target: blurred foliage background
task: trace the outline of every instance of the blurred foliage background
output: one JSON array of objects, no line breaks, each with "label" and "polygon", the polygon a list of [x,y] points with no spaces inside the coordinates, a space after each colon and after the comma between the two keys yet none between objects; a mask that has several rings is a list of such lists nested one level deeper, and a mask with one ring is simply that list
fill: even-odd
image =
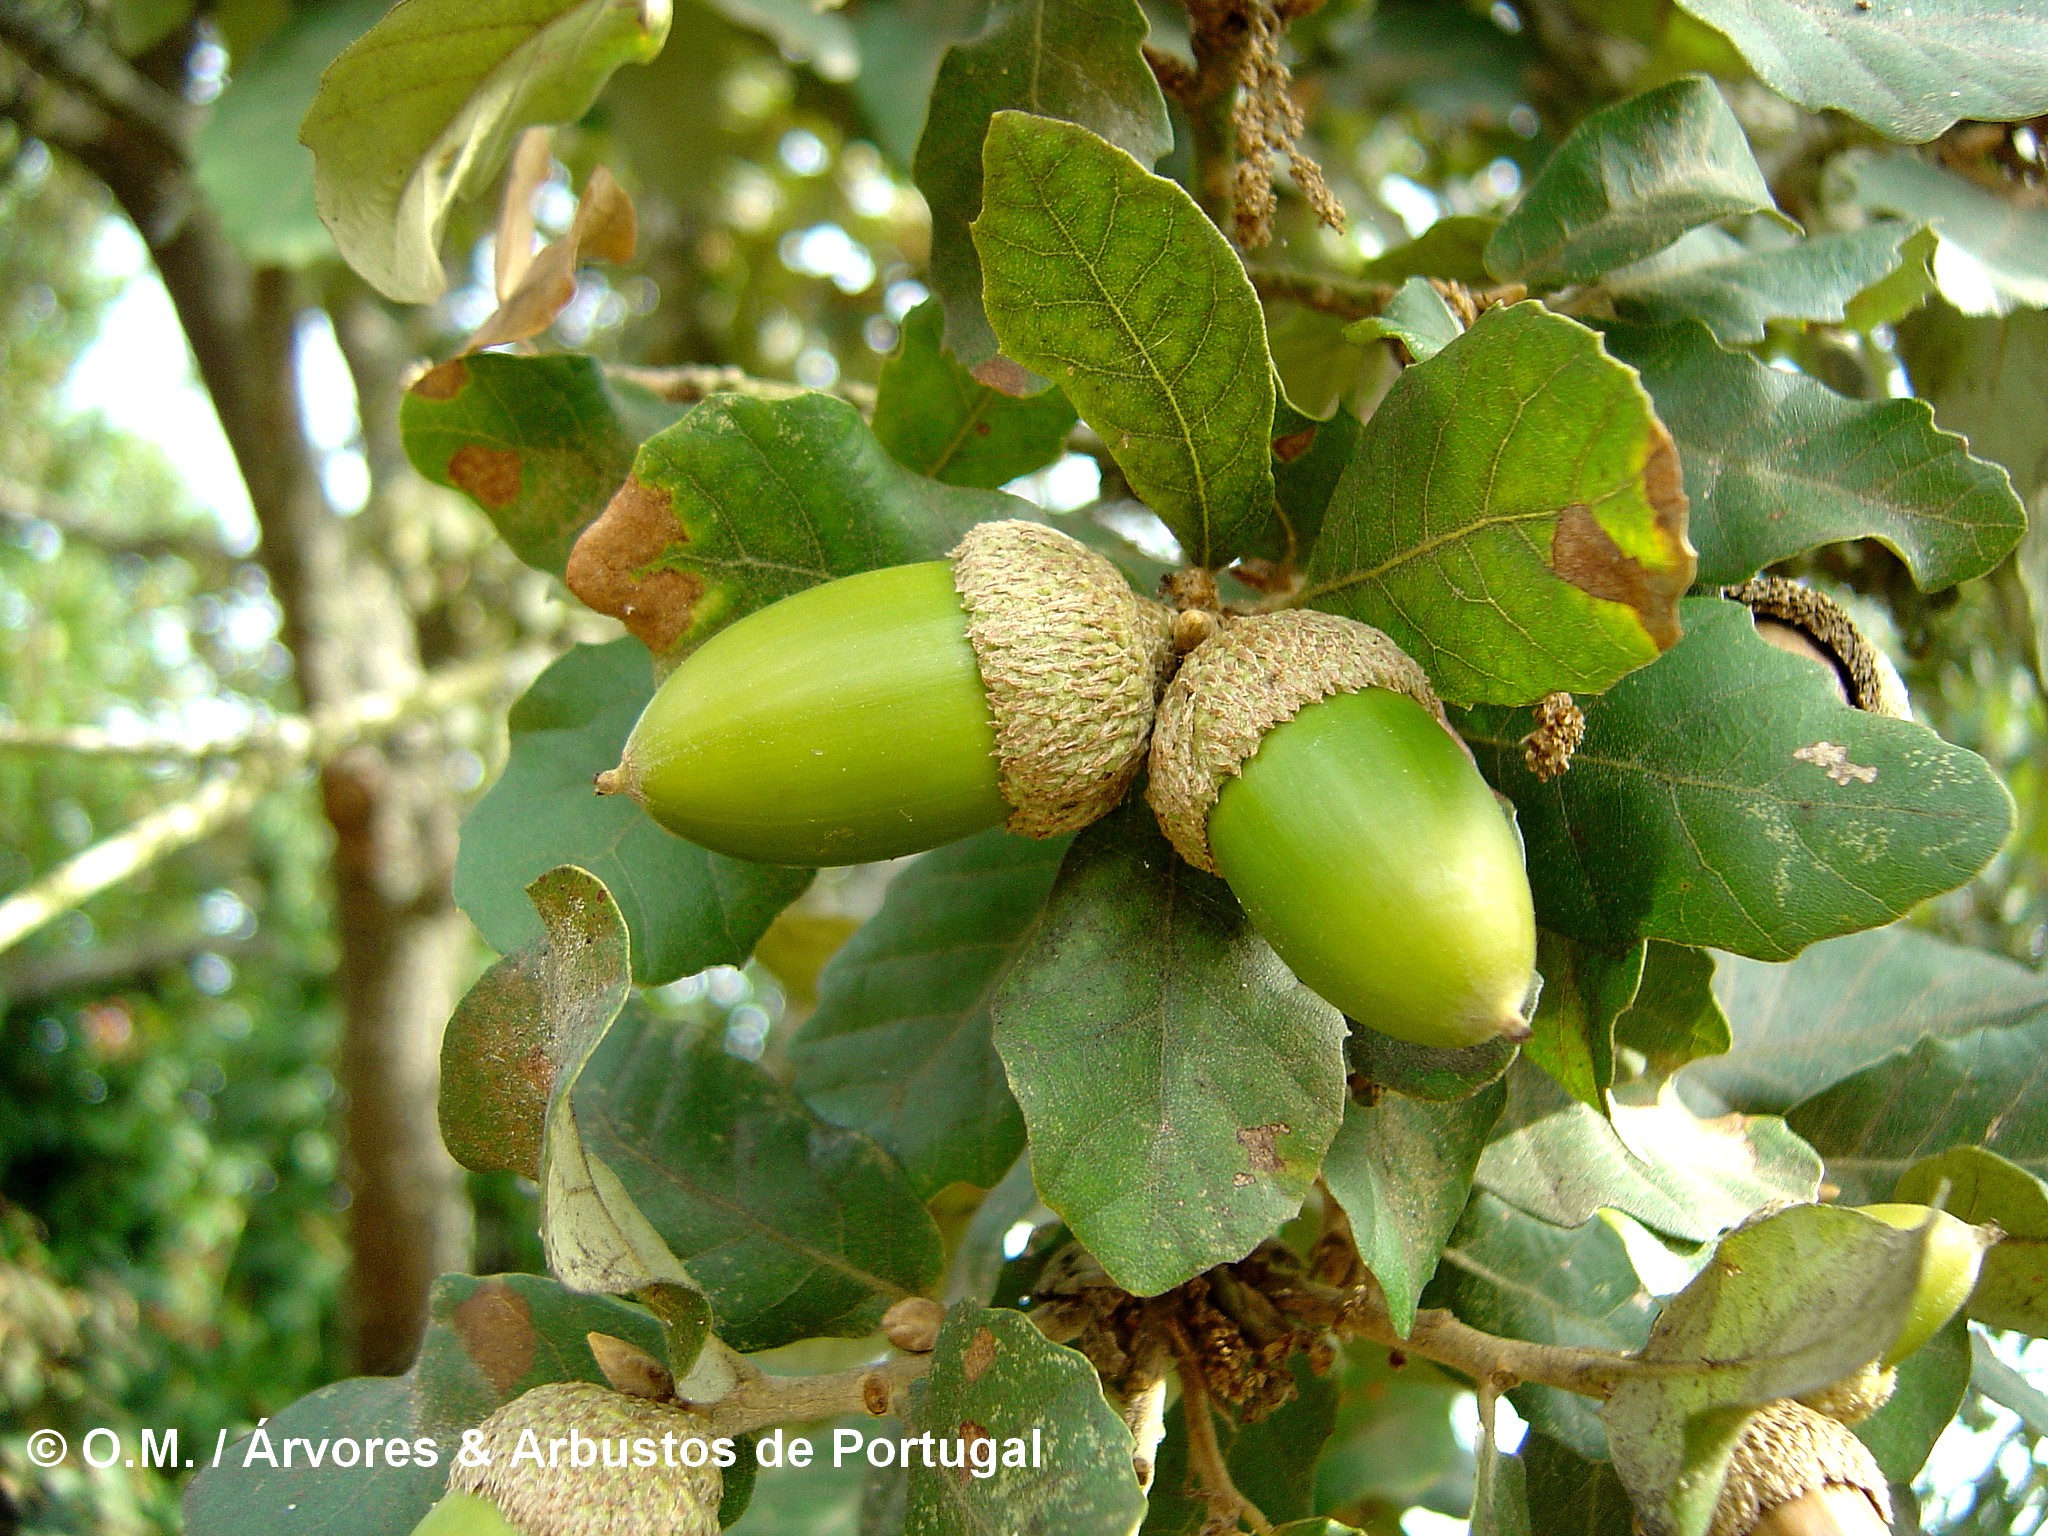
[{"label": "blurred foliage background", "polygon": [[[21,1449],[30,1428],[176,1426],[197,1447],[349,1371],[342,1302],[348,1258],[329,829],[312,771],[297,769],[242,820],[105,892],[0,957],[0,1533],[175,1531],[177,1480],[148,1469],[34,1471]],[[908,166],[941,51],[981,25],[977,0],[860,0],[819,12],[798,0],[679,0],[669,46],[653,66],[623,70],[582,123],[557,133],[555,172],[534,201],[543,234],[565,229],[589,170],[608,165],[638,206],[641,255],[626,269],[591,270],[543,343],[637,363],[716,362],[819,389],[871,384],[923,290],[929,223]],[[130,278],[106,258],[122,217],[99,181],[12,116],[0,117],[0,700],[12,721],[216,732],[298,708],[294,660],[245,515],[181,479],[158,446],[72,405],[66,385],[88,351],[135,344],[107,318]],[[406,591],[430,654],[601,636],[605,626],[510,559],[469,504],[376,460],[387,423],[350,414],[365,385],[334,347],[375,312],[397,364],[446,355],[492,309],[492,208],[473,204],[457,217],[468,277],[430,312],[387,310],[338,265],[310,208],[310,160],[290,138],[324,63],[382,11],[376,0],[97,0],[91,7],[44,7],[133,60],[173,61],[186,98],[212,115],[196,139],[197,180],[251,258],[308,272],[297,352],[302,396],[347,407],[317,446],[325,493]],[[1343,236],[1322,229],[1290,192],[1267,265],[1343,278],[1444,218],[1493,212],[1513,198],[1565,126],[1594,104],[1695,67],[1717,68],[1766,165],[1804,163],[1820,125],[1753,84],[1717,37],[1656,1],[1333,0],[1292,31],[1292,58],[1317,154],[1352,220]],[[1918,595],[1893,555],[1866,544],[1811,569],[1884,638],[1930,724],[1993,761],[2020,802],[2020,834],[1983,876],[1914,919],[1949,936],[2037,965],[2048,947],[2041,671],[2024,595],[2010,569],[1932,600]],[[1325,1491],[1371,1531],[1436,1530],[1412,1505],[1456,1517],[1470,1493],[1470,1398],[1433,1371],[1353,1358]],[[14,889],[195,783],[189,763],[0,753],[0,890]],[[813,930],[780,929],[762,966],[692,978],[663,991],[667,1006],[725,1016],[732,1048],[776,1062],[776,1026],[803,1001],[825,946],[872,893],[812,898]],[[1953,1532],[2032,1529],[2042,1486],[2037,1426],[1977,1402],[1929,1518]],[[1341,343],[1341,317],[1285,302],[1272,309],[1273,350],[1303,407],[1369,409],[1389,377],[1378,352]],[[1881,396],[1911,381],[1897,337],[1786,333],[1780,357],[1850,394]],[[498,1177],[468,1179],[476,1271],[540,1268],[530,1187]],[[852,1532],[859,1479],[766,1480],[744,1533]],[[458,797],[489,781],[502,727],[458,710],[428,747]],[[1035,477],[1030,494],[1069,508],[1096,496],[1098,467],[1082,458]],[[260,157],[302,164],[303,203],[278,205]],[[1165,3],[1150,6],[1160,46],[1184,46],[1186,18]],[[0,99],[23,84],[25,64],[0,46]],[[1804,215],[1823,194],[1793,178],[1780,199]]]}]

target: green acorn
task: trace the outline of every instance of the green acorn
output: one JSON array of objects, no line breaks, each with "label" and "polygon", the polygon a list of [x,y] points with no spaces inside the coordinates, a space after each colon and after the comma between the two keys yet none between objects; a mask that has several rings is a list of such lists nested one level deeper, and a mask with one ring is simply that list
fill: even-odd
[{"label": "green acorn", "polygon": [[872,571],[808,589],[733,623],[688,657],[663,684],[635,727],[618,768],[598,777],[600,793],[630,793],[666,828],[711,850],[754,861],[803,865],[849,864],[906,856],[1002,823],[1027,836],[1052,836],[1094,821],[1121,800],[1142,759],[1171,646],[1167,610],[1134,595],[1110,561],[1040,523],[1005,521],[974,526],[950,559]]},{"label": "green acorn", "polygon": [[1985,1252],[1998,1237],[1996,1229],[1976,1226],[1935,1208],[1912,1203],[1882,1203],[1855,1208],[1901,1230],[1916,1230],[1931,1222],[1921,1275],[1905,1324],[1879,1364],[1881,1368],[1889,1368],[1921,1348],[1960,1310],[1974,1290]]},{"label": "green acorn", "polygon": [[[581,1381],[548,1383],[532,1389],[496,1410],[480,1425],[483,1459],[469,1464],[459,1455],[450,1469],[448,1491],[414,1529],[411,1536],[611,1536],[627,1532],[660,1532],[662,1536],[717,1536],[724,1478],[707,1443],[696,1467],[670,1461],[669,1451],[686,1439],[706,1437],[706,1420],[680,1406],[622,1394],[600,1385]],[[633,1448],[645,1442],[651,1456],[639,1456]],[[572,1433],[585,1441],[581,1460]]]},{"label": "green acorn", "polygon": [[1395,1038],[1433,1047],[1459,1048],[1527,1031],[1523,1010],[1534,975],[1534,909],[1518,839],[1499,804],[1446,720],[1422,670],[1379,630],[1337,616],[1299,610],[1231,621],[1187,658],[1159,706],[1147,795],[1168,837],[1187,861],[1224,877],[1266,939],[1303,982],[1356,1021]]}]

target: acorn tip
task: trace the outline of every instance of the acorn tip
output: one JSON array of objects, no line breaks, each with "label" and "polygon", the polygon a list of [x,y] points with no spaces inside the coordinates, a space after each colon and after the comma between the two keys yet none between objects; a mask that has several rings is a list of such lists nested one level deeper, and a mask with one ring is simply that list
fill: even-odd
[{"label": "acorn tip", "polygon": [[616,768],[598,772],[594,779],[594,788],[596,795],[607,796],[624,792],[626,787],[621,769]]}]

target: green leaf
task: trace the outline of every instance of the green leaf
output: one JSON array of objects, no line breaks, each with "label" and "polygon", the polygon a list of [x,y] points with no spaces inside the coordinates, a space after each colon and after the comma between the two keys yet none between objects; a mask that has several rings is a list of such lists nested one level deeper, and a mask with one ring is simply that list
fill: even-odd
[{"label": "green leaf", "polygon": [[[496,1408],[538,1385],[558,1381],[605,1382],[585,1339],[593,1331],[621,1338],[659,1357],[663,1347],[659,1325],[645,1311],[608,1298],[579,1295],[544,1277],[514,1273],[485,1279],[453,1274],[435,1281],[420,1353],[404,1377],[350,1379],[321,1389],[271,1416],[264,1426],[277,1467],[253,1450],[250,1435],[232,1442],[216,1467],[200,1471],[185,1496],[185,1528],[195,1536],[270,1536],[283,1528],[316,1536],[407,1536],[442,1493],[463,1431],[478,1424]],[[433,1462],[409,1457],[405,1467],[307,1466],[303,1451],[289,1468],[282,1465],[285,1439],[392,1438],[434,1441]]]},{"label": "green leaf", "polygon": [[1685,10],[1727,35],[1759,77],[1776,91],[1809,110],[1840,109],[1892,138],[1916,142],[1931,139],[1962,119],[2014,120],[2048,111],[2048,22],[2029,7],[2000,4],[1997,0],[1947,0],[1935,7],[1907,0],[1874,0],[1869,9],[1843,7],[1824,0],[1679,0]]},{"label": "green leaf", "polygon": [[1655,1231],[1688,1242],[1708,1241],[1773,1201],[1812,1199],[1823,1172],[1816,1152],[1776,1118],[1731,1116],[1702,1121],[1669,1094],[1652,1105],[1615,1105],[1611,1121],[1568,1096],[1546,1076],[1526,1065],[1510,1073],[1508,1104],[1478,1166],[1477,1185],[1542,1220],[1566,1229],[1581,1225],[1604,1206],[1620,1210]]},{"label": "green leaf", "polygon": [[1517,806],[1540,924],[1596,947],[1615,951],[1643,936],[1722,948],[1766,959],[1786,959],[1817,939],[1886,923],[1922,900],[1965,881],[1997,851],[2011,826],[2011,799],[1985,763],[1919,725],[1859,711],[1843,703],[1818,668],[1763,641],[1740,604],[1704,597],[1683,604],[1687,638],[1658,662],[1584,704],[1587,731],[1569,772],[1544,785],[1528,770],[1520,746],[1528,715],[1504,710],[1473,710],[1458,724],[1486,774]]},{"label": "green leaf", "polygon": [[2033,1386],[2028,1376],[2001,1359],[1988,1338],[1982,1334],[1973,1332],[1970,1339],[1972,1359],[1971,1387],[1985,1397],[2014,1413],[2029,1433],[2037,1438],[2048,1434],[2048,1396]]},{"label": "green leaf", "polygon": [[2002,315],[2016,309],[2048,307],[2048,213],[1998,194],[1906,151],[1854,151],[1839,158],[1829,169],[1841,182],[1850,200],[1866,211],[1900,216],[1930,225],[1940,240],[1931,261],[1935,285],[1950,304],[1970,315]]},{"label": "green leaf", "polygon": [[914,179],[931,209],[931,283],[944,306],[946,347],[970,370],[995,359],[998,343],[983,310],[982,260],[969,227],[983,207],[984,143],[994,114],[1012,109],[1080,124],[1149,166],[1172,146],[1173,136],[1163,97],[1141,50],[1149,25],[1135,0],[996,0],[978,37],[950,48],[941,64],[914,162]]},{"label": "green leaf", "polygon": [[821,977],[819,1005],[789,1046],[796,1090],[820,1117],[864,1131],[897,1158],[922,1199],[957,1181],[988,1188],[1001,1179],[1023,1148],[1023,1124],[991,1039],[991,1002],[1044,906],[1071,838],[1032,840],[995,829],[923,856],[892,882],[882,909],[834,957]]},{"label": "green leaf", "polygon": [[1351,1101],[1324,1164],[1323,1178],[1350,1222],[1360,1257],[1378,1280],[1396,1330],[1405,1338],[1412,1327],[1418,1297],[1428,1284],[1468,1198],[1481,1153],[1505,1102],[1505,1089],[1498,1085],[1453,1103],[1433,1103],[1387,1092],[1373,1106]]},{"label": "green leaf", "polygon": [[711,8],[739,25],[770,38],[789,61],[807,65],[822,79],[833,83],[856,80],[862,69],[862,50],[849,18],[833,9],[801,0],[706,0]]},{"label": "green leaf", "polygon": [[1749,1113],[1787,1113],[1797,1104],[1919,1042],[1923,1038],[1956,1039],[1987,1030],[2048,1024],[2048,980],[2010,960],[1945,941],[1910,927],[1896,926],[1817,943],[1788,964],[1765,964],[1727,955],[1717,957],[1714,987],[1733,1032],[1729,1054],[1688,1067],[1684,1081],[1733,1109]]},{"label": "green leaf", "polygon": [[1495,217],[1476,215],[1450,215],[1437,220],[1415,239],[1393,247],[1368,262],[1359,274],[1368,281],[1401,283],[1412,277],[1433,277],[1483,288],[1493,282],[1484,260],[1485,248],[1502,221]]},{"label": "green leaf", "polygon": [[1119,1284],[1142,1296],[1164,1291],[1215,1265],[1239,1259],[1297,1211],[1340,1124],[1346,1095],[1342,1016],[1294,979],[1254,929],[1224,884],[1182,862],[1160,835],[1147,807],[1135,800],[1076,838],[1041,921],[995,997],[995,1042],[1025,1116],[1038,1191]]},{"label": "green leaf", "polygon": [[[2048,386],[2048,313],[2024,309],[1999,320],[1965,318],[1946,305],[1937,305],[1899,330],[1899,346],[1918,393],[1930,402],[1943,426],[1966,435],[1975,453],[2006,467],[2024,504],[2038,508],[2040,492],[2048,482],[2048,418],[2038,407]],[[2019,546],[2015,566],[2032,612],[2036,664],[2048,656],[2048,520],[2036,516]]]},{"label": "green leaf", "polygon": [[323,70],[344,48],[386,13],[388,0],[333,0],[325,5],[296,9],[249,57],[235,56],[231,78],[194,138],[192,152],[195,175],[224,232],[246,260],[256,265],[303,267],[334,258],[335,248],[314,207],[314,157],[297,139],[298,125],[314,102]]},{"label": "green leaf", "polygon": [[1585,282],[1659,251],[1690,229],[1736,215],[1776,210],[1739,122],[1711,81],[1695,74],[1587,115],[1551,156],[1487,245],[1485,261],[1495,278],[1547,289]]},{"label": "green leaf", "polygon": [[1463,332],[1463,326],[1427,279],[1417,276],[1406,280],[1378,315],[1354,322],[1343,332],[1347,340],[1361,345],[1380,338],[1401,342],[1413,361],[1420,362],[1434,356]]},{"label": "green leaf", "polygon": [[1539,930],[1538,970],[1544,980],[1537,1010],[1531,1022],[1535,1034],[1524,1045],[1524,1056],[1544,1070],[1573,1096],[1603,1114],[1607,1111],[1607,1090],[1613,1086],[1617,1020],[1630,1007],[1645,977],[1645,945],[1634,946],[1615,957],[1545,930]]},{"label": "green leaf", "polygon": [[[1449,1307],[1461,1320],[1484,1331],[1537,1343],[1592,1347],[1631,1354],[1646,1342],[1657,1307],[1632,1267],[1624,1241],[1609,1223],[1595,1216],[1574,1228],[1559,1227],[1537,1219],[1482,1191],[1474,1196],[1451,1237],[1427,1299],[1430,1305]],[[1526,1384],[1508,1394],[1519,1412],[1538,1430],[1568,1444],[1581,1455],[1600,1461],[1607,1456],[1606,1437],[1593,1403],[1572,1393]]]},{"label": "green leaf", "polygon": [[1072,406],[1057,388],[1020,400],[982,384],[940,344],[944,315],[937,299],[920,304],[904,320],[900,349],[882,367],[872,427],[884,447],[904,466],[947,484],[993,488],[1059,459],[1076,416]]},{"label": "green leaf", "polygon": [[2048,1334],[2048,1185],[2032,1173],[1981,1147],[1960,1146],[1915,1164],[1901,1179],[1893,1195],[1894,1200],[1932,1205],[1946,1191],[1945,1210],[1973,1224],[1995,1223],[2005,1235],[1985,1256],[1980,1277],[1967,1307],[1968,1315],[1993,1328],[2016,1330],[2037,1336]]},{"label": "green leaf", "polygon": [[1361,1026],[1353,1029],[1345,1045],[1350,1069],[1370,1083],[1430,1102],[1448,1102],[1464,1099],[1498,1080],[1519,1056],[1519,1045],[1501,1034],[1477,1046],[1454,1049],[1438,1049],[1397,1040]]},{"label": "green leaf", "polygon": [[1396,1369],[1385,1348],[1354,1342],[1342,1347],[1342,1394],[1336,1427],[1315,1470],[1316,1507],[1326,1509],[1362,1506],[1369,1501],[1399,1509],[1415,1503],[1441,1485],[1454,1482],[1470,1461],[1453,1425],[1452,1406],[1466,1391],[1464,1384],[1428,1361],[1412,1358]]},{"label": "green leaf", "polygon": [[1786,1118],[1828,1161],[1828,1177],[1851,1203],[1880,1200],[1912,1164],[1931,1154],[1965,1143],[1978,1143],[2039,1177],[2048,1176],[2048,1101],[2040,1092],[2040,1065],[2048,1050],[2048,1020],[2038,1018],[2022,1025],[1986,1029],[1947,1039],[1924,1039],[1839,1082],[1792,1109]]},{"label": "green leaf", "polygon": [[[607,1166],[585,1146],[570,1099],[585,1063],[631,993],[628,935],[624,920],[602,881],[568,864],[535,879],[526,892],[545,929],[545,938],[493,967],[462,1000],[444,1043],[442,1121],[452,1131],[450,1147],[474,1167],[522,1172],[540,1184],[540,1234],[550,1272],[575,1290],[602,1294],[644,1293],[652,1285],[688,1292],[694,1283]],[[677,1297],[677,1319],[693,1313],[701,1325],[706,1308],[683,1293]],[[671,1358],[679,1376],[686,1373],[703,1336],[695,1329],[686,1359]],[[681,1329],[670,1332],[670,1343],[681,1349]]]},{"label": "green leaf", "polygon": [[2014,547],[2026,525],[2024,511],[1999,467],[1972,456],[1963,438],[1937,428],[1933,411],[1921,400],[1855,401],[1811,379],[1767,366],[1748,354],[1723,350],[1697,321],[1656,328],[1610,327],[1606,341],[1613,354],[1636,366],[1678,444],[1702,583],[1733,584],[1782,559],[1822,544],[1873,536],[1902,556],[1923,589],[1934,590],[1989,571]]},{"label": "green leaf", "polygon": [[570,122],[581,116],[619,65],[653,58],[667,38],[670,0],[404,0],[329,65],[299,136],[315,158],[315,195],[320,216],[348,264],[391,300],[420,303],[436,299],[447,287],[439,251],[441,231],[455,201],[483,190],[498,173],[520,131],[533,124]]},{"label": "green leaf", "polygon": [[445,362],[417,381],[400,401],[399,422],[408,458],[426,479],[462,492],[486,513],[515,555],[536,569],[561,576],[578,534],[597,518],[629,473],[639,441],[675,420],[678,410],[641,390],[611,385],[597,359],[582,354],[530,355],[488,352]]},{"label": "green leaf", "polygon": [[984,270],[983,303],[1007,355],[1055,380],[1103,440],[1136,493],[1173,531],[1190,561],[1213,568],[1271,540],[1274,484],[1267,438],[1276,399],[1261,307],[1236,253],[1186,192],[1085,128],[1018,112],[1001,112],[992,120],[985,146],[985,202],[973,229]]},{"label": "green leaf", "polygon": [[1324,421],[1293,410],[1283,397],[1277,406],[1273,444],[1276,511],[1285,533],[1284,547],[1278,552],[1297,564],[1318,540],[1331,498],[1362,438],[1363,424],[1351,410],[1341,405]]},{"label": "green leaf", "polygon": [[626,477],[640,441],[673,422],[681,410],[639,388],[612,384],[597,359],[581,354],[532,355],[484,353],[444,362],[417,381],[400,400],[399,423],[408,459],[426,479],[465,493],[488,517],[516,556],[534,568],[561,576],[578,534],[598,517]]},{"label": "green leaf", "polygon": [[1873,1416],[1853,1428],[1873,1454],[1886,1477],[1895,1484],[1912,1484],[1939,1438],[1955,1419],[1970,1383],[1972,1370],[1971,1341],[1967,1318],[1959,1313],[1922,1347],[1899,1363],[1892,1399]]},{"label": "green leaf", "polygon": [[549,1103],[565,1074],[573,1075],[623,1005],[630,987],[627,928],[602,883],[572,865],[540,875],[527,889],[530,903],[544,929],[542,936],[495,963],[461,1000],[446,1028],[442,1044],[439,1108],[443,1137],[452,1156],[476,1172],[508,1170],[537,1180],[541,1175],[543,1132]]},{"label": "green leaf", "polygon": [[574,1104],[588,1147],[616,1172],[623,1187],[712,1302],[720,1338],[745,1353],[816,1336],[858,1337],[874,1329],[889,1304],[935,1285],[942,1257],[938,1230],[900,1170],[868,1137],[824,1124],[761,1068],[725,1053],[716,1030],[694,1030],[636,1005],[611,1030],[579,1081]]},{"label": "green leaf", "polygon": [[961,1302],[953,1307],[941,1332],[929,1375],[913,1386],[909,1427],[945,1438],[961,1437],[972,1426],[996,1441],[999,1455],[1040,1442],[1040,1465],[1009,1466],[986,1478],[915,1466],[910,1472],[906,1536],[1066,1536],[1070,1533],[1132,1536],[1144,1516],[1145,1500],[1134,1475],[1132,1435],[1104,1398],[1094,1370],[1078,1352],[1049,1342],[1023,1314]]},{"label": "green leaf", "polygon": [[1841,1379],[1880,1353],[1905,1322],[1917,1285],[1925,1236],[1837,1207],[1800,1205],[1744,1229],[1723,1240],[1712,1263],[1663,1309],[1641,1358],[1671,1368],[1624,1378],[1602,1410],[1616,1470],[1629,1490],[1646,1536],[1701,1536],[1707,1527],[1731,1451],[1749,1411],[1772,1399],[1807,1394]]},{"label": "green leaf", "polygon": [[1664,1077],[1696,1060],[1726,1053],[1731,1046],[1730,1025],[1713,991],[1716,963],[1713,957],[1701,949],[1654,940],[1647,943],[1641,984],[1632,1003],[1615,1020],[1614,1043],[1642,1053],[1652,1073]]},{"label": "green leaf", "polygon": [[1843,323],[1851,302],[1911,261],[1908,247],[1915,225],[1881,221],[1861,229],[1798,240],[1785,237],[1746,244],[1716,227],[1695,230],[1658,255],[1606,275],[1601,282],[1627,317],[1656,324],[1697,317],[1723,342],[1730,345],[1762,343],[1771,321]]},{"label": "green leaf", "polygon": [[1422,664],[1446,699],[1520,704],[1560,689],[1597,693],[1678,640],[1676,603],[1693,578],[1676,454],[1632,370],[1608,357],[1597,334],[1532,302],[1489,310],[1437,355],[1404,371],[1366,426],[1359,448],[1332,498],[1300,600],[1382,628]]},{"label": "green leaf", "polygon": [[811,393],[774,401],[728,395],[709,398],[641,446],[625,487],[583,541],[578,558],[592,576],[571,583],[584,600],[609,612],[629,606],[627,626],[659,656],[679,655],[732,621],[804,588],[860,571],[943,557],[976,521],[1036,515],[1030,504],[997,492],[942,485],[904,467],[889,454],[852,405],[828,395]]},{"label": "green leaf", "polygon": [[629,800],[593,795],[589,787],[596,772],[615,766],[627,736],[654,689],[648,653],[632,640],[574,647],[549,667],[509,713],[511,746],[502,775],[464,821],[455,874],[455,898],[488,943],[508,955],[543,932],[524,894],[527,882],[559,864],[575,863],[591,871],[613,892],[632,936],[634,981],[655,986],[713,965],[743,963],[778,912],[801,894],[811,880],[811,871],[754,864],[710,853],[668,833]]},{"label": "green leaf", "polygon": [[[1308,1520],[1315,1506],[1315,1467],[1336,1422],[1339,1400],[1338,1381],[1315,1375],[1304,1353],[1290,1360],[1295,1394],[1261,1420],[1239,1424],[1223,1413],[1212,1413],[1216,1437],[1235,1486],[1281,1529],[1299,1530],[1298,1521],[1321,1534]],[[1142,1536],[1199,1536],[1209,1519],[1206,1501],[1195,1492],[1189,1476],[1184,1398],[1167,1411]]]},{"label": "green leaf", "polygon": [[1523,1467],[1525,1493],[1533,1529],[1544,1532],[1571,1532],[1575,1536],[1634,1536],[1634,1517],[1625,1492],[1611,1465],[1601,1460],[1587,1460],[1559,1441],[1534,1431],[1525,1440],[1517,1456]]}]

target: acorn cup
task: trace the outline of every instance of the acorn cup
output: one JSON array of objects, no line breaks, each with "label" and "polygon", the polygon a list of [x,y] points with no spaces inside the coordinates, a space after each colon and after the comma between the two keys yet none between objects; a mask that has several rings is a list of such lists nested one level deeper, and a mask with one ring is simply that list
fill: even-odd
[{"label": "acorn cup", "polygon": [[1168,610],[1133,593],[1111,562],[1058,531],[1036,523],[1003,520],[972,527],[949,559],[871,571],[805,590],[741,619],[706,642],[667,677],[630,735],[620,766],[597,777],[598,792],[631,794],[667,829],[713,851],[769,864],[826,865],[878,861],[923,851],[996,825],[1039,838],[1076,830],[1115,807],[1141,764],[1171,650]]},{"label": "acorn cup", "polygon": [[1827,669],[1829,680],[1843,701],[1865,711],[1908,720],[1912,718],[1906,687],[1888,657],[1862,634],[1846,611],[1824,593],[1784,577],[1762,573],[1740,584],[1723,588],[1723,595],[1749,606],[1757,633],[1776,648],[1810,659]]},{"label": "acorn cup", "polygon": [[1422,670],[1381,631],[1334,615],[1298,610],[1233,620],[1189,655],[1159,705],[1147,796],[1167,837],[1188,862],[1224,877],[1260,932],[1301,981],[1359,1023],[1403,1041],[1452,1050],[1528,1031],[1523,1012],[1534,975],[1536,925],[1519,840],[1499,803],[1445,718]]},{"label": "acorn cup", "polygon": [[1887,1536],[1892,1510],[1888,1484],[1871,1453],[1847,1426],[1801,1403],[1781,1399],[1764,1405],[1747,1421],[1732,1453],[1723,1487],[1709,1529],[1709,1536]]},{"label": "acorn cup", "polygon": [[[412,1536],[616,1536],[630,1532],[659,1532],[663,1536],[718,1536],[723,1473],[708,1457],[697,1467],[667,1464],[662,1437],[674,1443],[705,1435],[704,1420],[681,1407],[626,1395],[589,1382],[557,1382],[535,1387],[492,1413],[480,1426],[487,1462],[468,1466],[459,1453],[450,1469],[448,1491],[413,1530]],[[611,1441],[614,1464],[607,1465],[601,1449],[582,1465],[570,1465],[572,1429],[589,1441]],[[655,1465],[642,1466],[618,1445],[644,1438],[654,1444]],[[517,1458],[523,1435],[539,1457]]]}]

